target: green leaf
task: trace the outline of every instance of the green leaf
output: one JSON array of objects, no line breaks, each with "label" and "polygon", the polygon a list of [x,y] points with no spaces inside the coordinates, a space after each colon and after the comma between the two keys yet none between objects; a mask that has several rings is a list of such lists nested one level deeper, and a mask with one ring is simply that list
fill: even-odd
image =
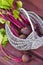
[{"label": "green leaf", "polygon": [[11,8],[12,5],[14,0],[0,0],[0,8],[8,9]]},{"label": "green leaf", "polygon": [[3,37],[6,33],[5,29],[3,28],[1,28],[0,31],[1,35],[3,35]]},{"label": "green leaf", "polygon": [[17,18],[15,19],[19,18],[19,12],[16,10],[13,11],[14,18]]},{"label": "green leaf", "polygon": [[10,21],[8,21],[2,18],[0,18],[0,22],[1,24],[5,24],[5,23],[9,25],[10,25]]},{"label": "green leaf", "polygon": [[10,26],[10,21],[7,21],[6,24]]},{"label": "green leaf", "polygon": [[12,7],[5,5],[1,6],[0,7],[2,9],[10,9]]},{"label": "green leaf", "polygon": [[3,39],[3,36],[0,32],[0,45]]},{"label": "green leaf", "polygon": [[5,46],[7,45],[8,41],[8,39],[6,35],[5,34],[2,41],[2,45]]},{"label": "green leaf", "polygon": [[17,8],[22,8],[22,2],[20,1],[16,1]]},{"label": "green leaf", "polygon": [[0,23],[4,24],[4,23],[7,21],[2,18],[0,18]]},{"label": "green leaf", "polygon": [[8,38],[7,38],[5,29],[3,28],[1,28],[0,31],[0,44],[3,44],[1,45],[6,46],[8,42]]},{"label": "green leaf", "polygon": [[12,5],[14,0],[5,0],[11,5]]}]

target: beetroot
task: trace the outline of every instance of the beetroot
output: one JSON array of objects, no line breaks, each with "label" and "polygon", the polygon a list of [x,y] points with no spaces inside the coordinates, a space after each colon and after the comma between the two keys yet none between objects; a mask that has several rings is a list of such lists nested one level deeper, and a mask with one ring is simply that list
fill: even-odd
[{"label": "beetroot", "polygon": [[30,59],[28,55],[24,54],[22,57],[22,61],[24,62],[28,62]]},{"label": "beetroot", "polygon": [[23,21],[25,23],[28,25],[30,25],[30,24],[28,20],[24,15],[20,13],[19,15],[20,17]]},{"label": "beetroot", "polygon": [[23,26],[24,27],[28,26],[27,25],[20,17],[19,19],[17,19]]},{"label": "beetroot", "polygon": [[9,14],[5,15],[7,14],[2,14],[4,15],[4,19],[8,20],[15,25],[20,29],[23,27],[20,22],[11,15],[7,15]]},{"label": "beetroot", "polygon": [[30,27],[25,27],[21,29],[21,32],[26,35],[29,35],[32,31]]},{"label": "beetroot", "polygon": [[19,36],[19,38],[24,39],[26,38],[26,35],[22,34]]},{"label": "beetroot", "polygon": [[13,24],[14,24],[19,28],[21,29],[23,27],[20,22],[16,19],[10,14],[8,15],[10,19],[11,19]]},{"label": "beetroot", "polygon": [[10,27],[14,35],[18,37],[19,36],[18,31],[13,25],[14,24],[10,24]]}]

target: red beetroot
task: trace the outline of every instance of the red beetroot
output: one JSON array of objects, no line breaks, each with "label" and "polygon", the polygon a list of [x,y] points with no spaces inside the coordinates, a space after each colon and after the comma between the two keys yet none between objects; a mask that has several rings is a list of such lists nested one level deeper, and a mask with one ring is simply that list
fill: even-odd
[{"label": "red beetroot", "polygon": [[17,8],[16,3],[14,0],[13,4],[13,8],[16,9]]},{"label": "red beetroot", "polygon": [[22,34],[19,36],[19,38],[24,39],[26,38],[26,35]]},{"label": "red beetroot", "polygon": [[24,62],[28,62],[30,59],[28,55],[24,54],[22,57],[22,61]]},{"label": "red beetroot", "polygon": [[8,19],[1,13],[0,12],[0,17],[6,20]]},{"label": "red beetroot", "polygon": [[28,20],[24,15],[20,13],[19,15],[20,17],[23,21],[25,23],[28,25],[30,25],[30,24]]},{"label": "red beetroot", "polygon": [[19,37],[18,30],[16,30],[16,29],[13,25],[11,22],[10,27],[12,31],[15,36]]},{"label": "red beetroot", "polygon": [[23,26],[23,27],[27,26],[27,24],[23,22],[24,21],[20,18],[18,19],[17,19]]},{"label": "red beetroot", "polygon": [[26,34],[24,35],[28,35],[32,32],[31,27],[25,27],[21,29],[21,33]]},{"label": "red beetroot", "polygon": [[21,29],[23,27],[20,22],[16,19],[10,14],[8,15],[10,19],[11,19],[13,24],[14,24],[19,28]]},{"label": "red beetroot", "polygon": [[1,17],[3,17],[1,13],[0,16]]},{"label": "red beetroot", "polygon": [[12,20],[6,15],[8,14],[3,14],[3,18],[6,20],[9,20],[11,23]]},{"label": "red beetroot", "polygon": [[7,14],[8,15],[4,14],[2,15],[4,15],[4,19],[8,20],[15,25],[20,29],[24,26],[22,25],[21,24],[21,23],[11,15]]}]

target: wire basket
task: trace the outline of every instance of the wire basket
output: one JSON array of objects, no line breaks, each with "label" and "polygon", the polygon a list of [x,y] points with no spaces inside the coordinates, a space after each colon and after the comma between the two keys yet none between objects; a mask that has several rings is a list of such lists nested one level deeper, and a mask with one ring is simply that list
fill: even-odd
[{"label": "wire basket", "polygon": [[29,21],[31,25],[32,31],[30,35],[25,39],[21,39],[15,36],[12,32],[10,28],[6,23],[5,25],[6,33],[9,41],[12,46],[19,50],[25,50],[36,49],[43,45],[43,36],[41,37],[38,36],[34,29],[34,26],[32,22],[33,20],[33,22],[37,22],[40,26],[40,30],[43,30],[43,24],[42,20],[36,13],[29,11],[28,12],[24,9],[23,8],[19,9],[19,13],[20,12],[24,13],[22,14],[25,15],[25,16]]}]

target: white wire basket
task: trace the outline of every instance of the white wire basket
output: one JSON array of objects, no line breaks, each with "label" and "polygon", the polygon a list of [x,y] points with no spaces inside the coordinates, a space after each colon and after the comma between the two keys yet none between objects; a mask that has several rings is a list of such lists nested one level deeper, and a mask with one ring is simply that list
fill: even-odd
[{"label": "white wire basket", "polygon": [[5,25],[6,33],[9,41],[12,46],[19,50],[25,50],[36,49],[43,45],[43,36],[41,37],[38,36],[34,29],[34,27],[32,21],[34,22],[38,21],[37,22],[40,26],[40,30],[43,30],[43,23],[41,18],[35,13],[31,11],[28,11],[28,12],[24,9],[23,8],[19,9],[20,13],[21,11],[29,21],[31,25],[32,31],[30,34],[31,35],[27,35],[29,36],[25,39],[21,39],[15,36],[12,32],[10,28],[6,23]]}]

